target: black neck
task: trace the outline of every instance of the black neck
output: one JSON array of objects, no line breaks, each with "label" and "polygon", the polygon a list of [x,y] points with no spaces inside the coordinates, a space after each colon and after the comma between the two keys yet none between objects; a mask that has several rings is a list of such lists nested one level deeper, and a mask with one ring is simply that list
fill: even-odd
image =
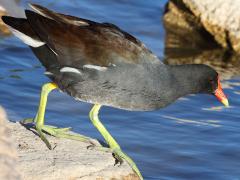
[{"label": "black neck", "polygon": [[168,66],[172,75],[174,79],[172,83],[175,85],[176,89],[176,95],[179,97],[189,94],[204,93],[205,88],[207,79],[211,76],[212,73],[216,72],[211,68],[205,65],[195,64],[190,64],[188,65],[180,65]]}]

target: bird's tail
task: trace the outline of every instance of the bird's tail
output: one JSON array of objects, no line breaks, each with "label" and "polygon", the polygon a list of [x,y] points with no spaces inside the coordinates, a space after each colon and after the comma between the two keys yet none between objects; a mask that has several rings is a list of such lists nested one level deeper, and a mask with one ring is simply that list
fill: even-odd
[{"label": "bird's tail", "polygon": [[2,19],[5,24],[8,25],[11,30],[15,36],[22,40],[24,43],[32,47],[39,47],[44,45],[45,43],[41,41],[37,35],[32,29],[27,19],[22,18],[18,18],[7,16],[2,16]]},{"label": "bird's tail", "polygon": [[21,40],[26,44],[30,46],[35,54],[41,62],[46,68],[48,70],[58,66],[58,64],[56,56],[49,48],[39,37],[32,29],[30,24],[27,19],[8,16],[2,16],[2,19],[5,24],[8,25],[13,34]]}]

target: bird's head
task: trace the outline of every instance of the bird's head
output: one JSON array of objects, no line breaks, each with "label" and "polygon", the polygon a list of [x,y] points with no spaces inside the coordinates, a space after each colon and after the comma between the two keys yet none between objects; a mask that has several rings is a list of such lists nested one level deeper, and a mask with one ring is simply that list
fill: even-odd
[{"label": "bird's head", "polygon": [[202,93],[206,93],[214,95],[217,99],[227,107],[229,106],[229,103],[227,98],[223,91],[222,86],[220,81],[220,77],[218,73],[215,70],[208,66],[204,66],[207,67],[207,68],[204,74],[204,78],[202,78],[201,85],[202,86],[201,91]]}]

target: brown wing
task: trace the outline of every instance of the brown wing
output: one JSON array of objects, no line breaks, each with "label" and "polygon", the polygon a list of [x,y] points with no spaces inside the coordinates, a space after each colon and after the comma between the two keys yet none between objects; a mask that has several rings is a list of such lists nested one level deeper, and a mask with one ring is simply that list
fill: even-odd
[{"label": "brown wing", "polygon": [[[88,25],[94,25],[98,24],[99,26],[99,23],[85,19],[69,15],[66,15],[59,13],[54,12],[46,8],[36,4],[30,4],[30,7],[40,14],[48,18],[53,19],[56,21],[60,21],[61,22],[79,26]],[[128,40],[134,43],[139,46],[143,46],[143,44],[137,39],[128,33],[124,31],[123,32],[120,28],[113,24],[109,23],[102,23],[102,25],[111,29],[114,31],[118,31],[122,33]]]},{"label": "brown wing", "polygon": [[26,10],[26,16],[33,30],[37,33],[41,40],[45,42],[56,55],[61,66],[69,66],[79,68],[86,64],[89,64],[103,66],[107,66],[111,64],[124,63],[141,63],[149,59],[153,59],[156,60],[156,58],[142,43],[132,36],[118,28],[118,27],[108,23],[104,23],[102,24],[76,17],[55,13],[44,8],[34,5],[34,9],[41,14]]}]

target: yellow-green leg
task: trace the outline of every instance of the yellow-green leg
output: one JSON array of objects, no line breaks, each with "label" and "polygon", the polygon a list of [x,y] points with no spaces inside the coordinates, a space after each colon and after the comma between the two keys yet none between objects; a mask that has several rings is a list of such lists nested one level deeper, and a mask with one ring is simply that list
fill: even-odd
[{"label": "yellow-green leg", "polygon": [[120,163],[124,161],[122,159],[126,160],[127,162],[137,174],[141,180],[143,179],[143,178],[138,168],[132,159],[122,151],[119,145],[107,130],[101,122],[98,117],[98,114],[101,107],[101,105],[96,105],[98,104],[94,105],[89,114],[90,120],[91,120],[93,124],[98,130],[104,138],[105,140],[108,144],[114,155],[114,156]]},{"label": "yellow-green leg", "polygon": [[58,86],[54,83],[47,83],[42,86],[42,88],[39,106],[38,111],[34,119],[26,119],[21,122],[25,124],[27,123],[31,123],[34,122],[36,127],[36,129],[41,139],[42,139],[49,149],[52,149],[50,144],[48,140],[46,138],[43,133],[43,131],[53,136],[61,138],[65,138],[82,141],[84,142],[88,142],[92,144],[93,144],[90,139],[90,138],[83,136],[79,134],[71,134],[66,132],[70,130],[70,128],[56,128],[58,127],[44,125],[44,119],[47,101],[48,95],[51,91],[58,88]]}]

